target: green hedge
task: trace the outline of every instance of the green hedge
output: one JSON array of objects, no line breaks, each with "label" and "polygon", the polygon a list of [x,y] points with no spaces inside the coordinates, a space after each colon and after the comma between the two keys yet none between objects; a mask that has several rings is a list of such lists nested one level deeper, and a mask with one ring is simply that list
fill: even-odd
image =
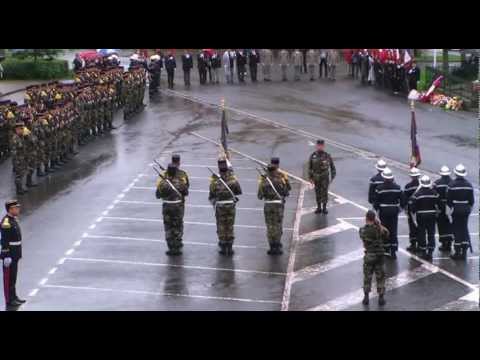
[{"label": "green hedge", "polygon": [[45,80],[65,78],[71,77],[72,75],[68,68],[68,62],[65,60],[51,59],[53,60],[38,59],[35,62],[32,58],[26,59],[20,59],[9,57],[2,62],[4,70],[4,79],[17,80],[31,80],[29,79]]}]

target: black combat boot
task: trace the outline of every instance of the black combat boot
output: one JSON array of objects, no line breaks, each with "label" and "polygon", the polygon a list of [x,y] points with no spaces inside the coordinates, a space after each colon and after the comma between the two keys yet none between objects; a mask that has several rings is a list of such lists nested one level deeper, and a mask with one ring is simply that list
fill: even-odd
[{"label": "black combat boot", "polygon": [[396,254],[397,250],[392,248],[390,252],[390,257],[393,259],[397,259],[397,258]]},{"label": "black combat boot", "polygon": [[315,211],[316,214],[322,213],[322,210],[320,206],[319,205]]},{"label": "black combat boot", "polygon": [[167,255],[172,256],[177,256],[182,254],[182,253],[179,248],[171,247],[173,248],[169,248],[169,249],[166,253]]},{"label": "black combat boot", "polygon": [[46,173],[42,171],[41,167],[39,167],[41,166],[37,167],[37,177],[43,177],[47,174]]},{"label": "black combat boot", "polygon": [[384,293],[380,293],[382,294],[379,294],[378,303],[379,306],[384,306],[386,303],[384,296]]},{"label": "black combat boot", "polygon": [[34,183],[32,179],[33,174],[29,174],[27,175],[26,186],[29,187],[34,187],[38,186],[38,184]]},{"label": "black combat boot", "polygon": [[15,183],[16,188],[16,192],[18,195],[22,195],[28,192],[28,190],[27,189],[23,187],[23,184],[21,180],[16,180]]},{"label": "black combat boot", "polygon": [[425,260],[432,261],[433,259],[433,250],[429,250],[431,249],[427,250],[425,257]]},{"label": "black combat boot", "polygon": [[439,251],[444,252],[451,252],[451,244],[448,242],[443,242],[441,246],[439,247]]},{"label": "black combat boot", "polygon": [[226,255],[228,256],[230,256],[234,255],[233,244],[227,244],[226,247],[226,253],[227,251]]},{"label": "black combat boot", "polygon": [[369,292],[365,291],[364,293],[364,297],[362,301],[362,304],[365,305],[369,305]]},{"label": "black combat boot", "polygon": [[323,212],[322,210],[323,214],[328,214],[327,205],[327,203],[324,203],[323,206]]},{"label": "black combat boot", "polygon": [[227,248],[225,244],[219,244],[220,250],[219,249],[219,254],[223,255],[227,255]]},{"label": "black combat boot", "polygon": [[464,249],[460,247],[455,247],[455,253],[451,255],[450,256],[451,259],[456,260],[465,260],[466,258],[466,251],[464,251]]},{"label": "black combat boot", "polygon": [[411,242],[409,246],[405,249],[408,251],[412,253],[416,253],[418,251],[417,248],[417,244],[413,242]]}]

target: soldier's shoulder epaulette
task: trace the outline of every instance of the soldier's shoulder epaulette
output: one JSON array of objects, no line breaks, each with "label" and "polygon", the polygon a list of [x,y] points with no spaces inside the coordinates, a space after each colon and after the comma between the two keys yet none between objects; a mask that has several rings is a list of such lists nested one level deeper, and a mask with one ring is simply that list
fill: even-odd
[{"label": "soldier's shoulder epaulette", "polygon": [[6,217],[8,216],[4,217],[1,224],[1,228],[4,229],[10,229],[11,227],[11,225],[8,217]]}]

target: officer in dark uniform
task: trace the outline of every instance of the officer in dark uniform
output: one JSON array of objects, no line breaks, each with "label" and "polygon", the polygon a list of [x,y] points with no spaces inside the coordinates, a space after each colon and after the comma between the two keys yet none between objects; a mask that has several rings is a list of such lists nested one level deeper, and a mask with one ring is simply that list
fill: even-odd
[{"label": "officer in dark uniform", "polygon": [[207,59],[206,55],[202,50],[197,56],[197,68],[198,66],[200,84],[202,85],[206,84],[207,74]]},{"label": "officer in dark uniform", "polygon": [[241,50],[237,51],[236,55],[237,67],[237,73],[239,81],[239,82],[243,83],[244,82],[244,78],[246,71],[246,67],[247,59],[245,53]]},{"label": "officer in dark uniform", "polygon": [[377,186],[375,192],[374,209],[378,212],[380,221],[389,231],[389,239],[384,244],[386,253],[396,260],[396,252],[398,249],[398,241],[397,232],[399,211],[404,207],[402,191],[399,185],[394,182],[394,178],[391,170],[387,166],[383,171],[382,176],[384,179],[384,183]]},{"label": "officer in dark uniform", "polygon": [[467,172],[465,167],[461,164],[460,164],[455,167],[454,171],[456,178],[448,185],[447,192],[447,206],[452,210],[452,225],[454,237],[454,247],[455,253],[450,257],[455,260],[466,260],[467,250],[470,245],[470,236],[468,226],[468,220],[474,201],[473,187],[469,181],[465,179]]},{"label": "officer in dark uniform", "polygon": [[2,260],[5,303],[8,311],[26,302],[17,296],[16,287],[18,268],[18,263],[22,256],[22,247],[21,243],[22,239],[20,227],[17,218],[20,212],[20,205],[17,200],[10,200],[5,203],[5,206],[7,213],[2,219],[0,224],[1,230],[1,252],[0,259]]},{"label": "officer in dark uniform", "polygon": [[408,80],[409,90],[416,90],[417,88],[417,83],[420,79],[420,69],[417,67],[415,62],[412,62],[412,67],[408,70],[407,77],[408,75]]},{"label": "officer in dark uniform", "polygon": [[167,72],[168,84],[169,89],[173,89],[174,85],[174,75],[176,66],[176,62],[175,58],[172,53],[169,53],[166,59],[165,60],[165,68]]},{"label": "officer in dark uniform", "polygon": [[252,82],[256,82],[257,80],[257,72],[258,64],[260,61],[260,55],[257,50],[253,49],[249,54],[249,62],[250,74]]},{"label": "officer in dark uniform", "polygon": [[439,173],[442,176],[434,182],[435,188],[440,197],[441,204],[440,207],[440,213],[438,214],[437,225],[438,226],[439,242],[442,244],[439,248],[440,251],[450,252],[453,241],[453,237],[452,226],[451,222],[446,213],[447,193],[448,184],[452,181],[450,176],[451,172],[447,166],[442,166]]},{"label": "officer in dark uniform", "polygon": [[383,184],[384,180],[382,176],[382,172],[386,167],[386,163],[383,159],[379,159],[376,164],[377,174],[375,175],[370,179],[369,186],[368,198],[368,202],[372,205],[374,204],[375,190],[378,185]]},{"label": "officer in dark uniform", "polygon": [[190,72],[193,67],[193,59],[191,54],[187,51],[185,51],[181,58],[182,62],[182,67],[184,74],[184,82],[186,87],[190,87]]},{"label": "officer in dark uniform", "polygon": [[[432,260],[432,255],[435,248],[435,226],[437,214],[440,208],[440,197],[434,188],[430,179],[428,176],[424,175],[420,180],[420,188],[412,194],[409,203],[409,208],[416,218],[417,224],[418,225],[417,232],[418,250],[419,256],[427,260]],[[426,236],[429,240],[427,245]]]},{"label": "officer in dark uniform", "polygon": [[407,184],[405,186],[403,194],[404,196],[404,204],[406,204],[407,215],[409,230],[409,238],[410,244],[407,248],[408,251],[413,252],[417,251],[418,240],[417,237],[417,225],[414,220],[412,211],[410,209],[410,204],[409,202],[410,198],[415,191],[419,189],[419,183],[420,171],[415,167],[410,169],[410,173],[411,181]]},{"label": "officer in dark uniform", "polygon": [[162,65],[160,56],[158,55],[154,55],[150,57],[150,63],[148,67],[148,71],[150,74],[149,95],[153,95],[157,93],[158,93],[158,89],[160,84],[161,68]]}]

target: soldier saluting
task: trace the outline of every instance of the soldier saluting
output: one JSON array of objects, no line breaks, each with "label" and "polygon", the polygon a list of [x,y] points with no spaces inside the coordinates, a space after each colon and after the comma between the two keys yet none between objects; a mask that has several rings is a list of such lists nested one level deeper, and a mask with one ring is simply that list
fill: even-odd
[{"label": "soldier saluting", "polygon": [[26,302],[18,297],[16,291],[16,287],[18,268],[18,263],[22,256],[22,248],[21,244],[22,238],[20,227],[17,218],[20,212],[20,205],[17,200],[10,200],[5,203],[5,206],[7,213],[1,220],[1,248],[0,259],[2,260],[4,289],[5,302],[7,310],[11,310],[13,307],[17,307]]},{"label": "soldier saluting", "polygon": [[267,168],[267,174],[261,174],[259,181],[258,192],[258,200],[264,200],[264,213],[267,230],[267,236],[270,247],[270,251],[266,252],[270,255],[280,255],[283,253],[281,239],[283,231],[283,223],[285,198],[289,196],[289,190],[284,175],[279,171],[277,166],[270,164]]},{"label": "soldier saluting", "polygon": [[159,173],[159,179],[157,184],[156,197],[163,200],[163,216],[166,242],[168,247],[167,255],[181,255],[183,231],[183,220],[184,214],[185,198],[188,194],[188,181],[178,170],[176,164],[169,164],[167,170],[162,174]]},{"label": "soldier saluting", "polygon": [[317,140],[317,148],[315,152],[310,155],[308,171],[310,181],[315,187],[317,206],[315,213],[322,213],[327,214],[328,192],[329,183],[336,177],[336,169],[333,161],[329,153],[325,152],[325,147],[324,140]]},{"label": "soldier saluting", "polygon": [[227,161],[221,158],[218,162],[218,166],[220,175],[213,173],[210,180],[209,196],[208,198],[214,207],[217,226],[217,233],[219,241],[220,254],[230,256],[234,254],[233,248],[234,236],[234,228],[236,209],[237,196],[243,194],[240,185],[235,175],[228,168]]}]

